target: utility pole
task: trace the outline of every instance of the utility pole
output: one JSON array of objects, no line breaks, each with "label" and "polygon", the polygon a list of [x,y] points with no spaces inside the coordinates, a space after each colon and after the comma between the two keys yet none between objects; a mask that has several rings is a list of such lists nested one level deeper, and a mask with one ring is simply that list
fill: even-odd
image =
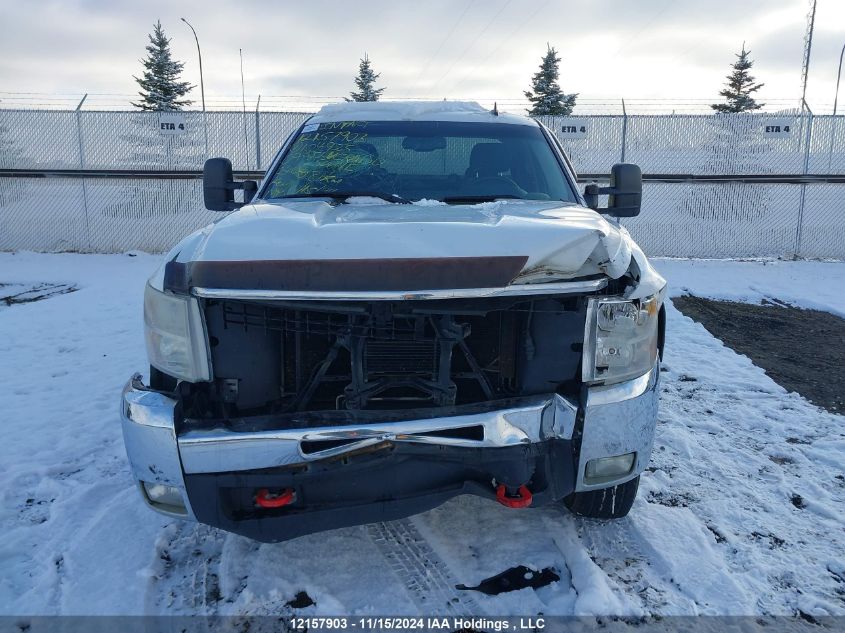
[{"label": "utility pole", "polygon": [[841,76],[843,61],[843,56],[845,56],[845,44],[844,44],[841,51],[840,55],[837,75],[837,79],[835,92],[835,96],[833,108],[833,115],[835,116],[837,113],[838,97],[839,87]]},{"label": "utility pole", "polygon": [[240,63],[240,69],[242,88],[242,104],[243,114],[242,121],[243,119],[244,137],[245,147],[246,169],[249,170],[249,141],[247,129],[246,109],[245,100],[245,89],[243,69],[243,58],[242,49],[239,49]]},{"label": "utility pole", "polygon": [[828,172],[829,174],[832,164],[832,157],[835,134],[838,127],[838,122],[836,118],[838,102],[838,95],[842,69],[843,60],[843,56],[845,56],[845,44],[843,44],[839,59],[834,102],[833,107],[833,116],[831,122],[830,145],[828,167]]},{"label": "utility pole", "polygon": [[260,170],[261,160],[260,117],[260,103],[261,95],[259,94],[257,99],[255,111],[255,127],[256,149],[256,171]]},{"label": "utility pole", "polygon": [[205,157],[208,158],[209,151],[208,148],[208,136],[207,129],[206,108],[204,94],[204,86],[203,77],[202,62],[200,46],[196,32],[193,26],[183,17],[181,20],[189,26],[195,38],[198,52],[200,77],[201,98],[203,117],[203,125],[205,145]]},{"label": "utility pole", "polygon": [[802,114],[804,112],[810,60],[817,0],[811,0],[811,7],[807,17],[807,29],[804,41],[804,48],[802,66],[802,87],[801,110]]}]

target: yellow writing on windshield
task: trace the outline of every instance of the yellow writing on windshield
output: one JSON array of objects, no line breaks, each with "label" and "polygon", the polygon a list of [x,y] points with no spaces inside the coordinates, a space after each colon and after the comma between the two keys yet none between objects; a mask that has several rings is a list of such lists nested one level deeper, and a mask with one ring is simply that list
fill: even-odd
[{"label": "yellow writing on windshield", "polygon": [[303,134],[299,136],[271,186],[270,195],[275,197],[355,189],[360,189],[365,179],[380,170],[378,154],[374,146],[367,142],[366,122],[345,121],[341,122],[322,123],[316,131]]}]

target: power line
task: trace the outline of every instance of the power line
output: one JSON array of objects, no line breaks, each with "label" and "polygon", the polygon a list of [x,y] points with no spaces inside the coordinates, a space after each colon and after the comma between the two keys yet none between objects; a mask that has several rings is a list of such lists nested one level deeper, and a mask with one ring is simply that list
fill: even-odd
[{"label": "power line", "polygon": [[[675,63],[679,60],[684,58],[692,52],[697,52],[703,48],[707,47],[712,49],[712,41],[705,39],[695,39],[691,45],[680,52],[671,54]],[[732,21],[735,23],[741,23],[748,17],[750,13],[756,9],[756,6],[749,3],[744,10],[737,16],[732,16]]]},{"label": "power line", "polygon": [[449,68],[431,88],[430,92],[434,90],[452,70],[465,56],[467,53],[475,44],[487,31],[494,22],[498,18],[511,2],[511,0],[506,0],[506,1],[499,10],[480,32],[464,50],[460,56],[453,62]]},{"label": "power line", "polygon": [[675,0],[669,0],[663,5],[662,5],[649,21],[644,26],[637,30],[634,34],[624,41],[622,45],[611,55],[611,59],[614,58],[645,30],[653,25],[656,20],[665,13],[669,6],[675,3]]},{"label": "power line", "polygon": [[436,51],[429,59],[416,78],[414,83],[418,83],[423,74],[427,71],[432,61],[435,59],[442,49],[446,42],[451,36],[470,8],[475,2],[475,0],[470,0],[445,37],[441,41]]},{"label": "power line", "polygon": [[548,0],[538,6],[533,13],[532,13],[515,28],[507,37],[500,41],[499,45],[478,64],[477,64],[464,74],[455,82],[453,84],[462,82],[467,77],[472,74],[475,70],[484,65],[508,42],[524,27],[542,10],[549,4],[550,0]]}]

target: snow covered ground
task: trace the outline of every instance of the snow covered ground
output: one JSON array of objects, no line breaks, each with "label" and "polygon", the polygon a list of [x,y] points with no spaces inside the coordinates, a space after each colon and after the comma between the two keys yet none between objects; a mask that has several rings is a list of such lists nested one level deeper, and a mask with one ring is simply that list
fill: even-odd
[{"label": "snow covered ground", "polygon": [[[158,260],[150,255],[0,254],[0,281],[23,289],[37,283],[75,284],[79,290],[39,301],[0,307],[0,405],[3,434],[0,443],[0,614],[287,613],[302,590],[315,604],[298,609],[303,614],[453,613],[496,614],[845,614],[845,418],[825,412],[775,384],[758,368],[670,306],[659,427],[652,465],[643,477],[638,499],[628,519],[610,523],[583,520],[555,508],[515,511],[469,496],[408,520],[341,530],[270,545],[158,516],[143,507],[130,480],[117,413],[119,392],[128,375],[145,365],[141,325],[142,287]],[[698,295],[754,301],[770,297],[845,315],[845,264],[810,262],[751,262],[656,260],[674,295],[689,291]],[[517,565],[555,569],[561,579],[549,585],[492,596],[454,589],[458,583],[470,586]]]}]

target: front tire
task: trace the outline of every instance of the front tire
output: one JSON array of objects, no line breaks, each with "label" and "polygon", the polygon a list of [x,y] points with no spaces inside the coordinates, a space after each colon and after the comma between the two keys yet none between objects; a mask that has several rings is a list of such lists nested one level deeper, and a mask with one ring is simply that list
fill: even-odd
[{"label": "front tire", "polygon": [[599,519],[616,519],[624,517],[629,513],[637,494],[640,476],[629,481],[609,488],[573,493],[563,499],[564,505],[575,514],[584,517]]}]

